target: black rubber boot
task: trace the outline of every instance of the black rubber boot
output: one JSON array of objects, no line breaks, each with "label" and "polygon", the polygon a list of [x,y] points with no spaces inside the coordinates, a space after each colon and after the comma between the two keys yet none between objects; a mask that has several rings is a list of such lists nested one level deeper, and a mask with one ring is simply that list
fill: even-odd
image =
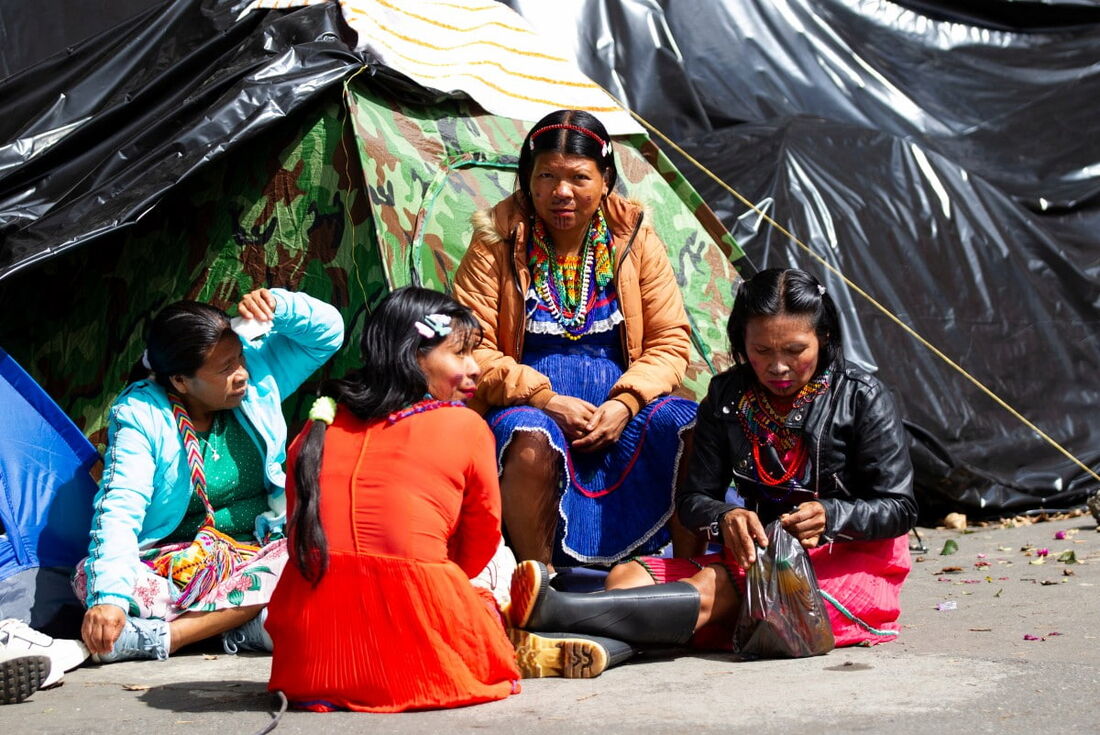
[{"label": "black rubber boot", "polygon": [[513,627],[536,631],[561,631],[604,637],[636,644],[686,644],[693,634],[700,607],[699,592],[689,583],[678,582],[628,589],[586,593],[566,593],[550,589],[548,571],[541,562],[524,561],[517,568],[512,579],[510,617]]},{"label": "black rubber boot", "polygon": [[592,678],[632,657],[636,651],[629,644],[607,638],[569,633],[534,633],[514,628],[509,631],[509,636],[515,648],[517,664],[524,679],[552,677],[575,678]]}]

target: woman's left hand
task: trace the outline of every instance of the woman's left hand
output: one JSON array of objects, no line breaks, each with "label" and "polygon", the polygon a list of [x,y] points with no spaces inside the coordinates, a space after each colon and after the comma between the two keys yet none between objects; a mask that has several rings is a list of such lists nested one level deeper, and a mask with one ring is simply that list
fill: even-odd
[{"label": "woman's left hand", "polygon": [[605,402],[599,406],[585,428],[586,434],[572,443],[572,448],[579,451],[594,451],[602,448],[618,440],[631,417],[631,413],[625,404],[620,401],[612,399]]},{"label": "woman's left hand", "polygon": [[813,548],[818,545],[820,537],[824,532],[826,527],[826,514],[823,505],[817,501],[809,501],[800,504],[794,512],[781,515],[779,520],[783,528],[799,540],[804,548]]},{"label": "woman's left hand", "polygon": [[248,293],[243,297],[238,305],[238,315],[246,319],[255,319],[261,321],[269,321],[273,319],[276,302],[274,296],[265,288],[260,288]]}]

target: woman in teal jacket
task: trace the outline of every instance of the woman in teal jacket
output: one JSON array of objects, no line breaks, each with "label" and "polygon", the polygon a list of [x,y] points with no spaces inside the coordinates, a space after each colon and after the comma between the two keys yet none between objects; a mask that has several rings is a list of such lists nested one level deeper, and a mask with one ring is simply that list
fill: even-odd
[{"label": "woman in teal jacket", "polygon": [[[226,651],[271,649],[260,616],[287,558],[281,531],[285,520],[284,463],[287,430],[280,403],[343,344],[343,321],[335,308],[306,295],[277,289],[260,289],[247,294],[238,305],[239,316],[269,332],[254,341],[239,337],[224,311],[188,300],[167,306],[152,321],[143,360],[152,375],[129,386],[111,406],[108,425],[108,447],[94,515],[88,559],[79,567],[73,584],[87,606],[81,636],[100,663],[141,657],[163,659],[181,646],[222,632]],[[187,549],[211,513],[217,532],[258,546],[219,583],[184,585],[168,568],[169,553]]]}]

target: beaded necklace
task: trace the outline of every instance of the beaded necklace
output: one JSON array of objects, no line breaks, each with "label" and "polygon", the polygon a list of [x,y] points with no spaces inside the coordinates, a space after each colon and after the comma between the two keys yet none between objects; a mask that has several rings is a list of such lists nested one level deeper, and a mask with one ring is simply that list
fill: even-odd
[{"label": "beaded necklace", "polygon": [[[763,484],[775,486],[788,482],[798,471],[807,457],[808,449],[799,430],[786,427],[786,417],[790,411],[808,404],[828,389],[831,375],[827,369],[819,376],[805,385],[796,396],[789,409],[782,413],[774,407],[763,389],[755,385],[747,390],[738,403],[737,415],[744,433],[751,443],[758,476]],[[792,453],[788,458],[786,471],[777,477],[770,474],[763,463],[760,455],[762,446],[772,446],[780,453]]]},{"label": "beaded necklace", "polygon": [[463,407],[465,403],[458,401],[445,401],[428,397],[425,398],[403,409],[390,413],[387,418],[387,424],[392,425],[398,421],[416,414],[435,409],[448,406]]},{"label": "beaded necklace", "polygon": [[535,218],[529,250],[529,265],[535,290],[554,318],[563,328],[564,336],[575,341],[589,330],[590,308],[596,293],[596,287],[606,288],[613,275],[610,242],[611,238],[602,209],[597,211],[590,224],[580,256],[557,257],[547,235],[546,228],[541,218]]},{"label": "beaded necklace", "polygon": [[568,255],[566,256],[556,256],[555,261],[555,276],[560,276],[564,291],[562,300],[568,310],[575,310],[575,305],[580,304],[583,284],[583,274],[581,257],[577,255]]}]

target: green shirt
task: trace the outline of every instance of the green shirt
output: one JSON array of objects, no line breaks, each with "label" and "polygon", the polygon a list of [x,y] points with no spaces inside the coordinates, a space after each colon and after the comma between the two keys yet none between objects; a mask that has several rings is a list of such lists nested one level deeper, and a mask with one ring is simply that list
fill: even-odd
[{"label": "green shirt", "polygon": [[[215,512],[215,528],[240,541],[255,541],[253,537],[256,516],[269,510],[262,456],[260,450],[231,410],[216,413],[209,432],[198,432],[206,474],[208,499]],[[191,541],[205,519],[206,511],[198,495],[193,493],[185,515],[180,524],[166,541]]]}]

